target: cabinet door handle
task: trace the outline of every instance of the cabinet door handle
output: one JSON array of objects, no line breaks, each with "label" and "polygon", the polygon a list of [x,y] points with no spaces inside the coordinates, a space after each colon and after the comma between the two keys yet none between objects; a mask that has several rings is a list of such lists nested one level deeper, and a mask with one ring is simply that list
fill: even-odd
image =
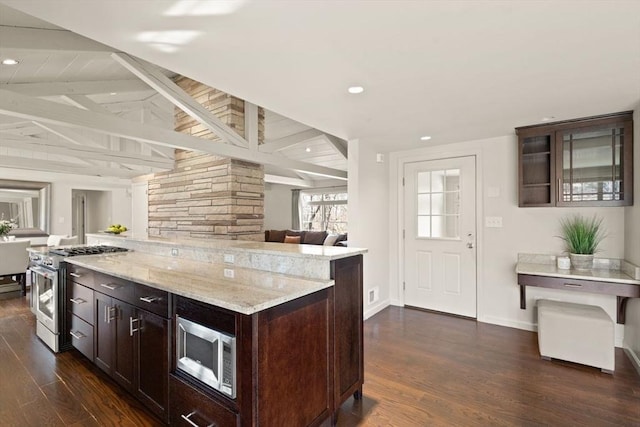
[{"label": "cabinet door handle", "polygon": [[[105,320],[106,323],[110,323],[111,321],[116,319],[117,315],[117,309],[118,308],[114,307],[105,306],[105,310],[104,314]],[[116,313],[112,317],[112,312]]]},{"label": "cabinet door handle", "polygon": [[78,331],[79,332],[70,331],[70,335],[74,338],[77,339],[82,339],[87,337],[86,335]]},{"label": "cabinet door handle", "polygon": [[106,288],[110,290],[115,290],[121,287],[122,287],[122,285],[108,284],[100,284],[100,286]]},{"label": "cabinet door handle", "polygon": [[[140,330],[139,324],[140,320],[141,319],[135,319],[132,317],[130,317],[130,336],[133,336],[134,333]],[[133,327],[133,323],[135,322],[138,322],[138,327],[134,329]]]},{"label": "cabinet door handle", "polygon": [[80,278],[81,276],[82,275],[72,272],[70,272],[69,275],[76,278]]},{"label": "cabinet door handle", "polygon": [[564,283],[564,286],[567,287],[578,288],[582,287],[582,284],[576,284],[568,283]]},{"label": "cabinet door handle", "polygon": [[140,297],[139,299],[144,302],[148,303],[152,303],[159,299],[158,297]]},{"label": "cabinet door handle", "polygon": [[70,298],[70,302],[71,302],[75,304],[79,304],[86,303],[87,301],[81,298]]},{"label": "cabinet door handle", "polygon": [[[194,415],[198,411],[194,411],[186,415],[181,415],[181,418],[188,422],[192,427],[199,427],[198,424],[197,424],[190,419],[190,417]],[[207,426],[208,427],[216,427],[216,423],[212,423]]]},{"label": "cabinet door handle", "polygon": [[561,201],[562,199],[562,195],[561,191],[562,189],[561,182],[561,178],[558,178],[557,181],[557,193],[556,197],[557,201]]}]

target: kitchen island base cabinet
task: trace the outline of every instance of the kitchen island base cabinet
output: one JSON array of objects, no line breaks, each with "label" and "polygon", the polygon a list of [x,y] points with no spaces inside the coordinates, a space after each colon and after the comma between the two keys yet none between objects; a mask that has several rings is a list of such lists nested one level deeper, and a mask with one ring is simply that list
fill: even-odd
[{"label": "kitchen island base cabinet", "polygon": [[152,412],[164,421],[168,421],[169,374],[171,327],[169,293],[136,283],[89,270],[69,264],[67,279],[72,285],[68,287],[70,330],[73,345],[124,388],[135,396]]},{"label": "kitchen island base cabinet", "polygon": [[169,357],[170,320],[115,299],[96,292],[96,301],[98,316],[96,323],[95,356],[95,363],[118,383],[141,400],[147,408],[165,421],[167,417]]},{"label": "kitchen island base cabinet", "polygon": [[[188,375],[178,369],[171,377],[170,398],[170,420],[178,425],[190,425],[185,417],[199,425],[233,426],[318,426],[331,417],[333,413],[333,289],[328,288],[263,311],[248,316],[211,306],[205,310],[210,321],[205,327],[213,327],[213,320],[217,328],[236,335],[236,398],[232,399],[194,379],[182,380]],[[202,322],[204,318],[199,312],[204,308],[202,303],[176,296],[176,314],[181,317],[193,319]],[[230,315],[234,321],[225,321]],[[173,366],[178,364],[174,359]]]},{"label": "kitchen island base cabinet", "polygon": [[363,347],[363,257],[361,255],[332,261],[331,266],[331,275],[335,282],[334,287],[335,296],[334,300],[335,336],[334,403],[336,410],[352,395],[356,400],[361,398],[364,378]]}]

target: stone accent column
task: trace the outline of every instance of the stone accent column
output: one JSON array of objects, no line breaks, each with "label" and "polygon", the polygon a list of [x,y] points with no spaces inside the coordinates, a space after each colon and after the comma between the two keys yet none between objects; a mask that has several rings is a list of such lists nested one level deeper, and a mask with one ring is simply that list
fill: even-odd
[{"label": "stone accent column", "polygon": [[[149,235],[153,236],[263,240],[264,200],[264,170],[262,165],[195,152],[176,150],[175,170],[156,174],[149,182],[148,192],[149,204]],[[175,82],[227,125],[244,137],[244,101],[185,77],[179,77]],[[223,143],[217,135],[176,107],[175,130],[212,141],[207,143]],[[259,144],[264,141],[264,110],[259,107]]]}]

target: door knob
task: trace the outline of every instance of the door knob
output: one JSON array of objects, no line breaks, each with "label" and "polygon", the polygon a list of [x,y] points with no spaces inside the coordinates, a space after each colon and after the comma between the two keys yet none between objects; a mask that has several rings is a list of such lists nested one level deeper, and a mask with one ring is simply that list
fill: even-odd
[{"label": "door knob", "polygon": [[470,242],[468,244],[467,242],[467,246],[469,249],[473,249],[474,247],[474,243]]}]

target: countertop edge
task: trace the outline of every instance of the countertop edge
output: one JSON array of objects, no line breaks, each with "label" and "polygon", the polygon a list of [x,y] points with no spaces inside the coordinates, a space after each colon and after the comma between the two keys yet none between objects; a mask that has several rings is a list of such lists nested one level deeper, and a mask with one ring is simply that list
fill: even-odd
[{"label": "countertop edge", "polygon": [[[250,306],[246,306],[234,304],[227,301],[215,298],[195,292],[190,292],[163,285],[152,281],[126,275],[119,271],[102,268],[96,266],[82,261],[83,256],[78,256],[63,259],[66,263],[77,265],[100,273],[106,274],[126,280],[169,292],[173,294],[191,298],[199,301],[246,315],[250,315],[319,291],[334,286],[335,280],[328,280],[301,278],[308,282],[313,282],[317,286],[312,286],[306,289],[291,293],[285,296],[277,297],[263,303]],[[257,270],[262,274],[270,274],[280,276],[286,276],[290,278],[297,277],[278,273],[273,273]],[[93,257],[102,255],[87,255]]]},{"label": "countertop edge", "polygon": [[[311,259],[326,260],[330,261],[367,253],[369,249],[363,248],[340,247],[330,246],[324,247],[343,251],[343,253],[329,254],[308,254],[297,252],[281,251],[281,250],[266,248],[248,248],[241,246],[260,243],[277,245],[286,243],[245,241],[239,240],[234,241],[228,240],[217,240],[216,243],[220,246],[215,246],[208,244],[208,240],[198,241],[194,238],[192,241],[186,240],[175,240],[177,241],[148,238],[138,238],[131,236],[125,236],[109,234],[93,233],[88,233],[85,235],[100,239],[126,239],[132,242],[154,244],[166,246],[176,246],[184,248],[197,249],[204,249],[218,251],[225,251],[237,253],[251,253]],[[323,245],[305,245],[311,247],[323,248]]]},{"label": "countertop edge", "polygon": [[[532,264],[517,264],[515,270],[517,274],[522,274],[539,276],[560,278],[606,282],[636,285],[640,285],[640,281],[636,280],[629,276],[630,278],[593,276],[578,273],[576,270],[566,270],[566,272],[554,271],[541,271],[531,267]],[[548,268],[551,267],[547,264],[541,264]],[[623,272],[619,271],[620,275],[627,275]]]}]

